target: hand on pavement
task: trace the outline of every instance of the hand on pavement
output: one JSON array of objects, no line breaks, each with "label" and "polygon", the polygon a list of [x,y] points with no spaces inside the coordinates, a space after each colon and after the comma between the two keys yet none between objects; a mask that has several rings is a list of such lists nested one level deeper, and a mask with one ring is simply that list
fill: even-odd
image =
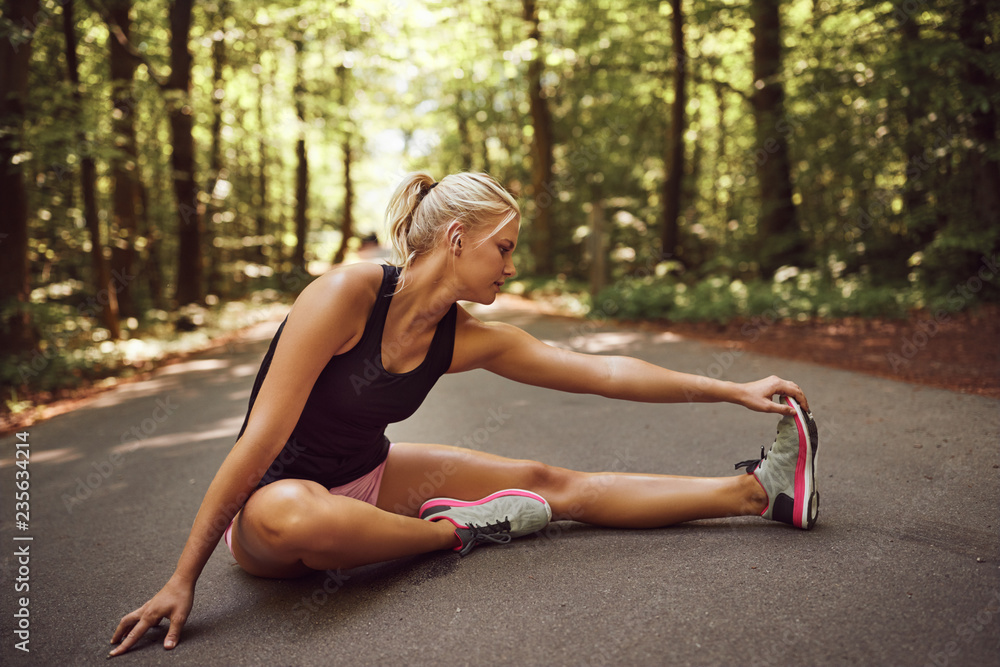
[{"label": "hand on pavement", "polygon": [[112,645],[122,642],[109,653],[109,657],[117,656],[129,650],[146,632],[150,628],[158,625],[163,618],[167,618],[171,623],[164,644],[164,648],[170,650],[178,644],[182,628],[193,605],[194,586],[176,582],[172,578],[157,594],[141,607],[123,617],[117,627],[111,641]]}]

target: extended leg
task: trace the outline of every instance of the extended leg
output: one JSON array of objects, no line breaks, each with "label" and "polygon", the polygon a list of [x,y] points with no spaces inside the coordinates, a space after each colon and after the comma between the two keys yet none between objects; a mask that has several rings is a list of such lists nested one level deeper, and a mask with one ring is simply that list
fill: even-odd
[{"label": "extended leg", "polygon": [[606,526],[640,528],[659,527],[696,519],[758,514],[764,510],[767,499],[760,486],[751,475],[711,478],[703,478],[623,473],[586,473],[550,466],[533,461],[509,459],[486,453],[441,445],[419,445],[399,443],[392,448],[383,478],[378,503],[379,508],[405,515],[415,515],[424,500],[438,496],[472,500],[505,488],[522,488],[542,495],[552,507],[554,520],[569,519]]}]

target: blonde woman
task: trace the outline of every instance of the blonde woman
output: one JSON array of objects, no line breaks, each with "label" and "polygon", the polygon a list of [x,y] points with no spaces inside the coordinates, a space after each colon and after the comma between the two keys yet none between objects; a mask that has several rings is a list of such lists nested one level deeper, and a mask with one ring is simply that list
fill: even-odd
[{"label": "blonde woman", "polygon": [[[151,600],[122,619],[113,635],[114,655],[127,651],[146,631],[166,617],[171,622],[163,647],[175,647],[192,606],[196,580],[221,537],[225,539],[236,561],[246,572],[261,577],[284,578],[452,548],[464,555],[480,543],[501,542],[544,528],[550,520],[571,519],[603,526],[651,528],[702,518],[756,515],[810,529],[819,513],[814,471],[817,436],[805,396],[796,384],[773,376],[743,385],[675,372],[629,357],[587,355],[548,346],[512,325],[480,322],[456,302],[492,303],[515,269],[512,257],[518,241],[520,214],[516,201],[489,175],[470,173],[453,174],[436,183],[427,172],[409,174],[395,192],[386,212],[395,253],[394,265],[356,264],[337,267],[315,280],[301,293],[271,342],[256,379],[242,431],[208,489],[172,577]],[[448,446],[389,442],[383,434],[387,425],[412,415],[440,375],[480,368],[523,383],[565,391],[647,402],[728,401],[757,411],[782,414],[777,437],[766,456],[739,464],[749,473],[716,479],[617,473],[585,473]]]}]

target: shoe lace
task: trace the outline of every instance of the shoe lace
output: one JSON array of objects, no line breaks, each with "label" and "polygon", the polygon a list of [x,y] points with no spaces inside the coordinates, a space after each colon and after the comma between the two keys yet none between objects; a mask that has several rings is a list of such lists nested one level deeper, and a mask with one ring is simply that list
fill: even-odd
[{"label": "shoe lace", "polygon": [[505,544],[511,542],[511,537],[510,532],[511,528],[509,517],[505,517],[503,520],[488,524],[480,525],[471,524],[466,527],[471,533],[460,552],[461,556],[467,553],[477,544],[486,543]]},{"label": "shoe lace", "polygon": [[747,474],[753,473],[765,459],[764,447],[761,447],[761,454],[759,458],[742,461],[736,464],[734,469],[738,470],[741,468],[747,468]]}]

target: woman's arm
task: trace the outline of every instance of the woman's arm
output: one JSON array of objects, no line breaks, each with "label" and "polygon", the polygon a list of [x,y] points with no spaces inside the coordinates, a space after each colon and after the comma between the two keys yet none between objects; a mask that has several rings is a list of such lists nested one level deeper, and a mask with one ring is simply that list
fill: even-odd
[{"label": "woman's arm", "polygon": [[352,346],[363,330],[364,320],[377,293],[378,282],[373,282],[373,267],[381,280],[381,268],[373,265],[358,265],[356,269],[334,271],[314,281],[300,295],[290,312],[265,379],[257,396],[244,433],[229,453],[209,486],[173,574],[161,591],[141,607],[123,617],[110,642],[120,643],[109,655],[117,655],[126,651],[149,629],[166,617],[171,621],[163,646],[169,650],[178,643],[181,630],[191,609],[196,581],[229,523],[248,498],[291,434],[317,377],[332,356]]},{"label": "woman's arm", "polygon": [[794,409],[771,401],[774,394],[785,394],[793,397],[808,411],[808,404],[803,392],[796,384],[773,376],[751,383],[740,384],[674,371],[631,357],[584,354],[547,345],[514,326],[500,323],[483,323],[466,314],[459,321],[452,372],[474,368],[482,368],[518,382],[570,392],[596,394],[611,398],[645,402],[677,403],[682,402],[731,402],[762,412],[793,414]]}]

